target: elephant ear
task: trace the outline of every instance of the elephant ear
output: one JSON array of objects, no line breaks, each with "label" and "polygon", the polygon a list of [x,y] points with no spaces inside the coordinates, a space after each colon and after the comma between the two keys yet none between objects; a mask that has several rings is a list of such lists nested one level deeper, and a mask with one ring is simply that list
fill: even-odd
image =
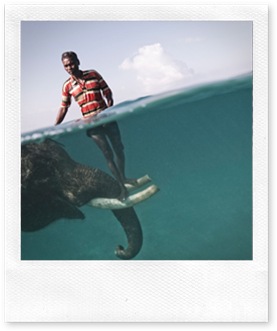
[{"label": "elephant ear", "polygon": [[83,213],[75,206],[64,199],[56,195],[57,196],[51,196],[46,199],[37,201],[35,199],[31,201],[24,201],[24,197],[22,195],[21,226],[21,231],[36,231],[41,229],[45,227],[51,223],[57,220],[62,218],[69,219],[84,219],[85,217]]},{"label": "elephant ear", "polygon": [[56,196],[52,201],[52,208],[51,215],[53,219],[53,221],[57,220],[61,218],[76,219],[84,219],[85,217],[83,213],[74,205],[69,202],[63,198]]}]

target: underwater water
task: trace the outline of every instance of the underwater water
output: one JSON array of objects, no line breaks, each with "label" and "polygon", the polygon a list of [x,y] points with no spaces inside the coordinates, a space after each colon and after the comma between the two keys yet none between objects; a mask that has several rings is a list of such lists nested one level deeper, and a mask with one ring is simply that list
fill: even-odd
[{"label": "underwater water", "polygon": [[[143,247],[134,260],[252,260],[252,74],[238,78],[215,83],[204,84],[200,86],[123,103],[106,111],[109,116],[103,117],[103,121],[118,121],[125,148],[127,177],[140,177],[147,174],[152,178],[152,182],[160,187],[160,191],[150,199],[134,207],[143,229]],[[21,259],[26,260],[119,260],[114,254],[115,247],[120,244],[126,247],[125,233],[111,211],[84,206],[80,208],[86,215],[85,220],[58,220],[42,230],[31,233],[22,232],[21,243]],[[85,127],[77,127],[71,123],[59,126],[65,131],[58,135],[53,134],[52,138],[63,144],[70,156],[77,162],[97,167],[110,174],[106,163],[102,154],[93,141],[86,136]],[[38,137],[43,140],[47,135],[45,129],[31,134],[22,135],[22,141],[26,142]]]}]

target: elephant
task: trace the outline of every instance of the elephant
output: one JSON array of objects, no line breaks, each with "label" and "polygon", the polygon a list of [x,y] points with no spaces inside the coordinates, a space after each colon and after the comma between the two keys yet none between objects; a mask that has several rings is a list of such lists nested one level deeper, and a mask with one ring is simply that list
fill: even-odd
[{"label": "elephant", "polygon": [[132,204],[125,204],[116,199],[120,193],[120,187],[117,181],[112,177],[98,168],[94,168],[77,162],[72,159],[61,144],[48,138],[41,142],[29,142],[21,146],[21,231],[37,231],[47,226],[51,223],[61,218],[72,219],[84,219],[86,215],[78,208],[90,202],[93,206],[93,201],[108,201],[108,206],[123,228],[127,237],[128,245],[125,249],[120,245],[116,248],[115,253],[118,258],[123,259],[132,259],[140,252],[143,241],[142,229],[137,215]]}]

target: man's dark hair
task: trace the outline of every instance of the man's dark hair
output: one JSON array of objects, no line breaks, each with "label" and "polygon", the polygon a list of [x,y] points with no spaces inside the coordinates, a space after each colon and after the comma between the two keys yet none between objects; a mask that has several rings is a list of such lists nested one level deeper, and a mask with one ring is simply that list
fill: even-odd
[{"label": "man's dark hair", "polygon": [[78,58],[76,53],[72,51],[66,51],[68,52],[64,52],[61,57],[62,62],[65,58],[71,59],[79,65],[80,65],[80,62]]}]

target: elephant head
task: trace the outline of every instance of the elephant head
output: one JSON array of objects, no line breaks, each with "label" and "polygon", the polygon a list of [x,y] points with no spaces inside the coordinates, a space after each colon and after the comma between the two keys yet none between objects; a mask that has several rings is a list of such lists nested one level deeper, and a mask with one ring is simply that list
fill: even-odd
[{"label": "elephant head", "polygon": [[[22,231],[36,231],[61,218],[74,219],[84,219],[85,217],[82,211],[78,208],[86,204],[95,198],[104,198],[113,201],[120,194],[120,187],[116,180],[104,172],[99,169],[86,166],[76,162],[70,157],[62,146],[53,140],[48,139],[40,143],[30,143],[22,145],[21,152],[21,227]],[[127,207],[122,209],[112,209],[113,213],[122,226],[126,234],[128,242],[128,246],[125,250],[121,245],[117,247],[115,253],[120,259],[130,259],[136,256],[141,248],[143,239],[142,232],[139,220],[133,207]]]}]

